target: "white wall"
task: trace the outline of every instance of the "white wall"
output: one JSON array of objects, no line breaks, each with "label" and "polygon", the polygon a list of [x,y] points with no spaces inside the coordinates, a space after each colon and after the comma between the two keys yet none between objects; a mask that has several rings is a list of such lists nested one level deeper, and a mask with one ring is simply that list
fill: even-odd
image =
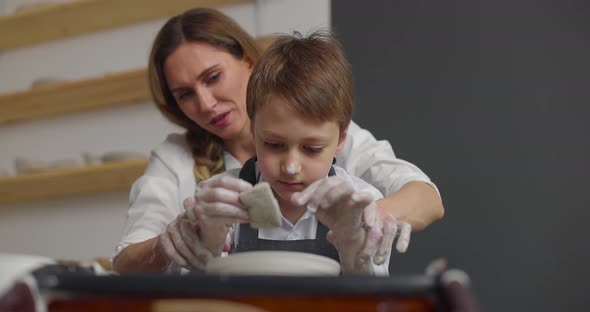
[{"label": "white wall", "polygon": [[[81,159],[81,153],[88,152],[99,154],[119,150],[139,152],[146,154],[170,133],[182,131],[162,118],[153,104],[140,103],[135,105],[98,110],[12,124],[0,124],[0,173],[14,174],[14,158],[20,156],[47,161],[62,159]],[[109,256],[120,236],[128,204],[127,192],[71,197],[50,201],[0,205],[0,253],[23,253],[40,255],[63,259],[83,259]],[[167,19],[162,19],[116,29],[48,42],[0,52],[0,93],[26,89],[34,79],[48,76],[66,79],[78,79],[142,67],[146,67],[149,48],[156,33]],[[321,27],[330,27],[330,0],[259,0],[254,3],[226,6],[218,8],[238,21],[251,35],[258,36],[278,33],[288,33],[294,30],[304,32]],[[0,0],[0,13],[9,14],[17,5],[34,2],[32,0]]]}]

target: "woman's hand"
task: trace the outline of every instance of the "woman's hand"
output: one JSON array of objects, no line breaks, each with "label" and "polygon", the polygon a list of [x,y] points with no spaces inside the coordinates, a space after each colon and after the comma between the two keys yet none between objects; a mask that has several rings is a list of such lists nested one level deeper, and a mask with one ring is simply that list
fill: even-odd
[{"label": "woman's hand", "polygon": [[[382,224],[383,230],[383,240],[375,258],[382,257],[386,257],[391,252],[391,248],[396,237],[397,236],[396,250],[400,253],[404,253],[407,249],[409,245],[412,229],[411,223],[409,223],[397,220],[393,214],[387,210],[378,206],[379,220]],[[377,263],[377,258],[375,262]]]},{"label": "woman's hand", "polygon": [[213,257],[213,252],[204,246],[200,237],[200,228],[198,222],[191,221],[187,218],[186,213],[182,213],[172,222],[168,225],[166,229],[159,237],[156,247],[163,253],[166,258],[166,267],[169,269],[178,269],[181,267],[191,270],[204,270],[205,266],[209,259]]}]

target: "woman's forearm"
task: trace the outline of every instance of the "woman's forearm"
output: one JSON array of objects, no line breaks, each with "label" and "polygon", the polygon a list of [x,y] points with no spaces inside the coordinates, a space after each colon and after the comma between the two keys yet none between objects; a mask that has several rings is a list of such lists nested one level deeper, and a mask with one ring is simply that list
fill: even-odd
[{"label": "woman's forearm", "polygon": [[435,221],[441,219],[444,215],[444,208],[441,200],[436,191],[431,186],[426,183],[418,181],[414,181],[406,184],[398,192],[391,194],[377,202],[379,207],[388,211],[394,215],[397,219],[411,224],[414,231],[418,231],[422,230]]},{"label": "woman's forearm", "polygon": [[113,270],[117,272],[152,271],[161,272],[165,271],[168,263],[166,258],[162,251],[157,247],[158,245],[159,236],[157,236],[142,242],[129,245],[119,252],[113,261]]}]

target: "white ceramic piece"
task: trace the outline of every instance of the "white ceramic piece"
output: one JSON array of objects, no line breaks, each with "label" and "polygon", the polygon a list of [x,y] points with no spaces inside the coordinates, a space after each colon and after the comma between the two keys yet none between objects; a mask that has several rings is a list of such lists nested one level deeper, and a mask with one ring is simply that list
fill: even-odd
[{"label": "white ceramic piece", "polygon": [[336,261],[330,258],[313,254],[300,252],[282,251],[253,251],[231,254],[227,256],[214,258],[209,261],[206,267],[206,272],[220,274],[257,275],[278,275],[301,276],[338,276],[340,273],[340,264]]},{"label": "white ceramic piece", "polygon": [[45,257],[39,256],[19,254],[12,254],[0,253],[0,297],[12,286],[15,281],[29,272],[42,266],[56,263],[53,259]]},{"label": "white ceramic piece", "polygon": [[15,160],[15,167],[17,174],[28,174],[44,172],[53,170],[73,168],[77,168],[82,166],[83,164],[81,160],[73,159],[66,159],[51,161],[50,162],[46,161],[34,160],[28,159],[24,157],[17,157]]},{"label": "white ceramic piece", "polygon": [[12,14],[24,14],[28,12],[34,11],[48,7],[58,4],[70,2],[74,1],[76,0],[29,0],[24,3],[20,5],[19,5],[14,9],[14,13]]},{"label": "white ceramic piece", "polygon": [[15,160],[15,167],[17,174],[35,173],[45,171],[49,166],[48,162],[28,159],[24,157],[17,157]]},{"label": "white ceramic piece", "polygon": [[55,77],[39,77],[41,78],[34,79],[31,84],[33,88],[62,83],[63,82],[67,80],[61,78]]},{"label": "white ceramic piece", "polygon": [[82,157],[84,160],[85,164],[89,166],[101,164],[102,162],[101,156],[91,153],[84,153],[83,152]]}]

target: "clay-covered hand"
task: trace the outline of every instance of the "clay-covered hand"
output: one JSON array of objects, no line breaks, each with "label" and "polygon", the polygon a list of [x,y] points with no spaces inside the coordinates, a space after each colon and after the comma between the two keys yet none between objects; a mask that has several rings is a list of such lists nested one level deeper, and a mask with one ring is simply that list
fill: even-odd
[{"label": "clay-covered hand", "polygon": [[249,222],[248,210],[242,205],[239,199],[239,194],[244,191],[252,189],[252,185],[245,181],[232,176],[222,175],[218,175],[199,183],[195,192],[195,196],[185,199],[184,204],[185,210],[189,219],[193,221],[198,221],[200,228],[200,236],[202,244],[212,252],[213,256],[219,256],[222,251],[229,251],[231,239],[228,234],[230,224]]},{"label": "clay-covered hand", "polygon": [[184,200],[183,204],[185,211],[174,220],[160,237],[158,245],[164,252],[172,266],[178,266],[193,270],[203,270],[210,258],[220,256],[223,251],[230,251],[231,236],[229,232],[231,224],[241,222],[248,222],[248,213],[239,202],[238,193],[253,188],[248,182],[229,176],[215,176],[198,184],[194,197],[190,197]]},{"label": "clay-covered hand", "polygon": [[249,221],[248,212],[239,199],[239,193],[252,189],[252,185],[245,181],[235,177],[226,175],[218,175],[203,181],[198,184],[195,196],[185,200],[185,209],[188,217],[192,220],[201,220],[209,223],[226,224],[243,223]]},{"label": "clay-covered hand", "polygon": [[377,226],[381,226],[383,234],[382,240],[379,245],[379,248],[375,257],[375,263],[382,263],[387,255],[390,254],[393,243],[397,236],[396,249],[399,253],[404,253],[407,249],[409,245],[412,228],[411,224],[396,219],[391,212],[383,208],[378,207],[378,213]]},{"label": "clay-covered hand", "polygon": [[292,199],[294,203],[305,207],[316,214],[318,220],[329,228],[328,240],[333,243],[339,253],[343,272],[372,273],[373,269],[371,261],[378,249],[378,243],[382,235],[380,227],[376,225],[377,215],[377,207],[371,194],[356,191],[350,182],[337,176],[331,176],[315,182],[302,192],[293,194]]},{"label": "clay-covered hand", "polygon": [[189,220],[185,213],[181,213],[174,221],[169,224],[164,232],[160,236],[156,248],[160,250],[166,258],[166,267],[170,270],[175,271],[181,268],[185,268],[191,270],[204,270],[205,266],[209,259],[213,257],[213,253],[207,248],[203,244],[200,237],[200,228],[198,222]]},{"label": "clay-covered hand", "polygon": [[[355,265],[364,266],[369,259],[373,258],[373,263],[379,265],[383,264],[391,252],[394,241],[397,235],[396,251],[404,253],[408,248],[412,228],[409,223],[398,221],[390,212],[385,209],[380,209],[375,202],[371,202],[363,209],[362,224],[365,231],[365,241],[359,252],[358,258],[361,262]],[[334,235],[331,231],[328,234],[329,239],[333,239]]]}]

